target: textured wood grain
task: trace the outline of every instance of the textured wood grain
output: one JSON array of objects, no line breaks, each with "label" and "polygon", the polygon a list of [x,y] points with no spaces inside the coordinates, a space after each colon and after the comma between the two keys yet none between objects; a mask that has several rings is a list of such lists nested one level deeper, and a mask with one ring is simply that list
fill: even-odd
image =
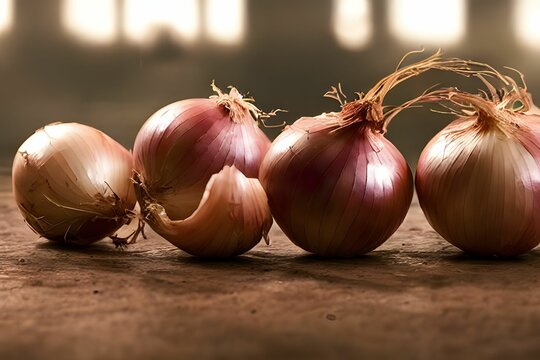
[{"label": "textured wood grain", "polygon": [[0,359],[81,359],[274,358],[342,358],[362,355],[381,358],[540,358],[540,251],[536,250],[517,259],[504,261],[469,258],[445,242],[429,228],[417,204],[413,204],[405,223],[387,243],[367,256],[352,260],[322,260],[309,255],[292,245],[275,226],[272,231],[272,246],[261,244],[244,256],[228,261],[205,261],[187,255],[153,234],[124,251],[116,250],[107,240],[85,249],[67,248],[37,238],[21,220],[9,191],[9,180],[5,175],[0,184]]}]

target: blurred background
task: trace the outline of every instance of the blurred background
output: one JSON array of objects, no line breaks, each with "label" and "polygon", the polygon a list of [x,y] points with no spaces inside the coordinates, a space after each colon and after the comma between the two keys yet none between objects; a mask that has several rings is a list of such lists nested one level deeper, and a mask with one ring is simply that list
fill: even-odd
[{"label": "blurred background", "polygon": [[[20,144],[38,128],[48,123],[76,121],[98,127],[131,149],[137,130],[150,115],[164,105],[180,99],[211,96],[210,84],[213,79],[223,88],[232,84],[255,98],[259,107],[268,111],[275,108],[288,109],[275,120],[291,123],[299,117],[339,109],[337,102],[321,97],[331,86],[341,82],[346,94],[367,90],[379,79],[392,71],[406,52],[424,47],[429,54],[440,47],[448,55],[488,62],[496,67],[509,66],[519,69],[526,75],[530,91],[540,100],[540,0],[179,0],[0,0],[0,160],[8,165]],[[433,113],[425,109],[410,109],[395,119],[390,127],[388,136],[404,154],[413,168],[423,147],[435,133],[452,119],[447,116]],[[388,104],[396,104],[416,95],[435,83],[475,89],[481,85],[459,77],[431,72],[396,90],[388,99]],[[265,129],[271,138],[276,137],[280,130]]]}]

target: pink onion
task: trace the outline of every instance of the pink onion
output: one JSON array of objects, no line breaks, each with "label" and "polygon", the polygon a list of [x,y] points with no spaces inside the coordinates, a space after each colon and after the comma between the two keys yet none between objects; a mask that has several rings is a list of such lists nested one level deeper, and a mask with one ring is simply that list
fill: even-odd
[{"label": "pink onion", "polygon": [[496,92],[492,86],[490,96],[475,95],[454,90],[448,91],[448,97],[453,104],[458,106],[458,118],[436,135],[424,149],[419,160],[416,175],[416,187],[420,204],[430,224],[446,240],[466,252],[484,256],[512,256],[521,254],[533,248],[540,243],[540,116],[534,113],[533,105],[525,91],[507,77],[502,80],[511,86],[510,90]]},{"label": "pink onion", "polygon": [[260,164],[271,143],[267,136],[259,129],[257,121],[253,118],[254,114],[259,114],[260,110],[243,98],[236,89],[232,88],[229,94],[223,94],[217,87],[213,88],[219,94],[208,99],[189,99],[176,102],[166,106],[156,112],[148,119],[140,130],[136,138],[133,151],[135,166],[148,193],[160,204],[164,206],[170,219],[183,219],[192,214],[199,204],[207,183],[212,175],[222,170],[225,165],[234,166],[248,177],[257,178]]},{"label": "pink onion", "polygon": [[[159,110],[148,119],[136,137],[134,152],[138,199],[148,222],[154,230],[178,247],[194,255],[214,257],[233,256],[248,250],[255,245],[268,230],[272,221],[269,212],[265,210],[267,200],[257,179],[260,164],[270,145],[270,139],[259,129],[257,119],[266,115],[246,99],[234,88],[226,95],[213,85],[217,94],[208,99],[187,99],[170,104]],[[213,232],[222,244],[209,246],[207,233],[202,229],[210,220],[209,205],[202,201],[205,191],[212,193],[209,182],[213,175],[220,172],[227,166],[233,166],[233,170],[224,170],[218,178],[223,180],[215,181],[220,187],[232,182],[239,182],[240,189],[232,193],[220,204],[224,210],[235,199],[257,203],[250,216],[229,218],[231,222],[254,222],[247,227],[242,225],[251,235],[245,235],[242,240],[258,236],[257,241],[249,240],[249,247],[244,244],[232,248],[229,243],[234,236],[213,227]],[[206,213],[206,219],[198,216],[196,220],[202,231],[198,234],[190,233],[190,239],[186,235],[186,227],[196,213]],[[238,226],[227,227],[231,232],[238,231]],[[246,177],[256,179],[247,182]]]}]

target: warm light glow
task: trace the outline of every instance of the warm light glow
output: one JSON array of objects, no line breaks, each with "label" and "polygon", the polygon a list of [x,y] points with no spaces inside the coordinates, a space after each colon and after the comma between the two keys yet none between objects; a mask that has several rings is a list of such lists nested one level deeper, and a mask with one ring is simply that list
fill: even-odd
[{"label": "warm light glow", "polygon": [[516,33],[519,39],[526,45],[540,49],[540,0],[515,0],[514,23]]},{"label": "warm light glow", "polygon": [[22,144],[18,151],[21,153],[27,152],[25,153],[31,154],[37,158],[41,158],[47,154],[48,154],[51,147],[52,142],[57,139],[61,139],[63,137],[72,130],[71,126],[64,125],[58,126],[53,124],[44,126],[42,130],[37,131]]},{"label": "warm light glow", "polygon": [[0,0],[0,33],[1,33],[7,30],[11,27],[13,19],[13,1],[11,0]]},{"label": "warm light glow", "polygon": [[406,42],[412,42],[423,45],[450,45],[459,41],[465,33],[466,9],[466,0],[390,0],[389,5],[389,19],[390,29],[394,36]]},{"label": "warm light glow", "polygon": [[109,43],[115,39],[117,30],[116,11],[117,13],[116,0],[64,0],[63,7],[63,23],[66,29],[81,39],[87,41],[95,43]]},{"label": "warm light glow", "polygon": [[295,153],[294,146],[306,133],[299,131],[293,131],[286,134],[282,134],[282,136],[278,141],[274,142],[273,147],[273,151],[277,154],[281,154],[279,155],[289,152]]},{"label": "warm light glow", "polygon": [[124,5],[125,10],[124,17],[124,30],[126,37],[132,41],[143,43],[149,43],[162,32],[166,32],[173,38],[179,41],[192,41],[198,36],[199,30],[199,0],[125,0]]},{"label": "warm light glow", "polygon": [[219,43],[232,45],[240,43],[244,36],[245,28],[245,22],[246,4],[245,0],[206,0],[205,26],[207,34],[209,38]]},{"label": "warm light glow", "polygon": [[367,0],[334,0],[333,17],[332,21],[333,25],[333,30],[339,44],[348,49],[355,50],[362,48],[367,45],[371,37],[372,32],[371,11],[371,3]]},{"label": "warm light glow", "polygon": [[381,189],[387,188],[392,188],[394,185],[392,179],[394,174],[388,166],[381,164],[376,164],[368,163],[367,168],[367,177],[370,181],[374,181]]}]

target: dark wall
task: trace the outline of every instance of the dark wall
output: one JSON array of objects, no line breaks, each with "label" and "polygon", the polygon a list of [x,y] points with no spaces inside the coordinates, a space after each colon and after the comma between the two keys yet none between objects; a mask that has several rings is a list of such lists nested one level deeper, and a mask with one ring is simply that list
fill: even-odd
[{"label": "dark wall", "polygon": [[[126,146],[131,147],[138,129],[152,112],[173,101],[190,97],[208,97],[211,93],[209,85],[213,78],[222,87],[234,84],[242,91],[248,91],[256,98],[258,107],[268,110],[279,107],[290,111],[278,117],[290,123],[299,117],[338,109],[337,103],[321,96],[330,86],[341,82],[346,92],[365,91],[381,77],[392,71],[404,53],[421,45],[402,44],[388,33],[386,15],[386,1],[372,1],[374,9],[374,35],[370,44],[362,51],[348,51],[337,44],[331,31],[332,2],[328,0],[254,0],[248,1],[248,20],[246,37],[241,47],[216,46],[203,40],[191,45],[179,45],[165,35],[148,49],[121,41],[105,46],[88,45],[69,36],[60,24],[60,0],[16,0],[14,27],[7,33],[0,35],[0,157],[11,158],[22,141],[44,124],[57,121],[75,121],[92,125],[108,133]],[[526,74],[530,90],[540,98],[540,68],[537,64],[540,52],[523,47],[516,39],[513,28],[512,1],[496,0],[468,0],[467,36],[459,44],[445,49],[448,55],[475,59],[499,66],[507,65],[520,69]],[[423,146],[450,118],[423,110],[414,109],[404,113],[392,123],[388,136],[402,150],[413,166]],[[467,87],[459,77],[431,73],[396,91],[389,99],[389,103],[396,103],[412,96],[437,82]],[[274,137],[278,131],[269,129],[267,133]]]}]

